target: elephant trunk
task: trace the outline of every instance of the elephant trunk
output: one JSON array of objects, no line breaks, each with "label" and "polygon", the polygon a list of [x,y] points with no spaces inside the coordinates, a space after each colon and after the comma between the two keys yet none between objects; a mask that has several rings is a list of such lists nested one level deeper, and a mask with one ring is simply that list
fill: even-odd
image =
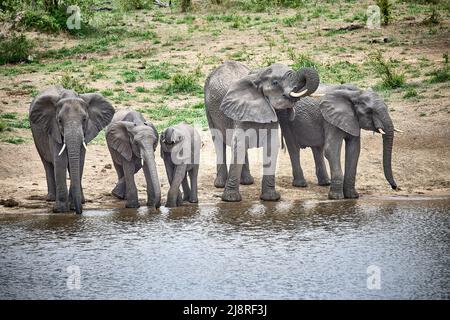
[{"label": "elephant trunk", "polygon": [[296,92],[290,92],[291,97],[298,98],[310,95],[316,91],[319,85],[320,81],[319,75],[316,69],[312,68],[305,68],[300,69],[297,73],[298,82],[304,85]]},{"label": "elephant trunk", "polygon": [[392,154],[394,134],[394,127],[392,121],[387,113],[381,120],[383,124],[384,128],[385,134],[383,134],[383,164],[384,174],[386,179],[394,190],[397,189],[397,185],[394,179],[392,171]]},{"label": "elephant trunk", "polygon": [[160,183],[158,178],[156,165],[154,152],[152,146],[150,146],[145,148],[145,150],[140,150],[143,158],[143,168],[146,181],[147,185],[148,203],[149,206],[153,206],[159,208],[161,204],[161,194]]},{"label": "elephant trunk", "polygon": [[67,149],[69,170],[70,178],[71,181],[70,190],[71,197],[77,214],[82,214],[81,186],[80,163],[80,155],[83,142],[83,134],[82,130],[72,129],[66,131],[64,138]]}]

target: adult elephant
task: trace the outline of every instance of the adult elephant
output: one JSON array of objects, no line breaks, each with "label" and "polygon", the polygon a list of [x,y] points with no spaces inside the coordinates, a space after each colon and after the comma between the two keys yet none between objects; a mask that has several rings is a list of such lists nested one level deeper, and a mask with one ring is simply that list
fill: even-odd
[{"label": "adult elephant", "polygon": [[[279,112],[280,124],[290,154],[294,178],[294,186],[297,181],[304,180],[298,156],[298,145],[302,142],[323,150],[330,166],[331,174],[331,184],[328,197],[332,199],[355,198],[359,196],[355,188],[357,166],[360,152],[360,128],[380,133],[383,137],[383,165],[385,177],[394,190],[398,187],[393,177],[391,160],[392,154],[394,131],[401,131],[394,128],[393,123],[389,115],[387,107],[383,100],[377,93],[367,90],[362,90],[350,84],[333,86],[321,86],[316,93],[324,95],[319,99],[309,98],[299,101],[295,107],[294,112],[288,115],[284,111]],[[319,181],[325,177],[326,169],[321,165],[317,166],[318,162],[323,163],[323,155],[318,151],[314,156],[316,161],[316,166]],[[342,173],[340,156],[342,143],[345,139],[345,174]]]},{"label": "adult elephant", "polygon": [[[56,201],[53,212],[66,212],[73,208],[78,214],[82,212],[82,205],[84,198],[81,182],[84,165],[86,144],[96,137],[100,130],[110,123],[115,111],[111,104],[99,94],[92,93],[86,94],[78,94],[71,90],[67,90],[60,86],[55,86],[43,91],[31,102],[29,114],[31,129],[35,144],[45,169],[48,189],[47,201]],[[69,169],[70,179],[70,192],[68,193],[66,181],[66,173]]]},{"label": "adult elephant", "polygon": [[[217,159],[217,173],[214,185],[220,188],[225,187],[221,200],[234,202],[242,200],[239,191],[239,184],[250,184],[254,182],[249,170],[247,149],[254,147],[264,147],[264,158],[262,188],[260,199],[270,201],[277,201],[281,197],[275,189],[275,174],[276,160],[279,148],[277,110],[291,110],[299,99],[313,93],[319,85],[319,77],[317,71],[311,68],[306,68],[296,71],[282,64],[277,63],[265,68],[252,71],[240,62],[229,61],[216,68],[208,77],[205,84],[205,104],[207,119],[213,138]],[[230,145],[232,151],[230,168],[228,173],[226,161],[226,145]]]}]

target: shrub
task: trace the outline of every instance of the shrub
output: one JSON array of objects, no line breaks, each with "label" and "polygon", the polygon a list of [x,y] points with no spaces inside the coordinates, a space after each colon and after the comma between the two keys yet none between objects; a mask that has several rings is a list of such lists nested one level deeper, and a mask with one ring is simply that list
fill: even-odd
[{"label": "shrub", "polygon": [[394,66],[394,62],[392,59],[386,60],[382,56],[381,52],[376,52],[378,53],[371,54],[371,63],[373,66],[375,71],[381,76],[382,80],[382,85],[384,88],[391,89],[398,88],[403,86],[405,82],[404,75],[397,73]]},{"label": "shrub", "polygon": [[14,63],[27,61],[32,52],[33,43],[22,34],[23,35],[14,35],[10,38],[0,39],[0,65],[8,63]]},{"label": "shrub", "polygon": [[177,73],[172,77],[171,82],[166,91],[170,94],[177,93],[197,93],[202,91],[202,89],[197,82],[197,77],[193,74],[187,74]]},{"label": "shrub", "polygon": [[146,8],[148,8],[148,4],[146,0],[119,0],[119,3],[120,5],[125,11],[138,10]]},{"label": "shrub", "polygon": [[70,89],[78,93],[86,93],[95,91],[95,89],[89,87],[83,79],[75,77],[76,76],[71,75],[72,72],[68,72],[64,74],[63,75],[59,80],[55,81],[55,84],[59,84],[65,88],[66,89]]},{"label": "shrub", "polygon": [[380,12],[383,19],[383,23],[386,25],[389,24],[389,23],[391,19],[391,7],[392,5],[389,0],[376,0],[376,4],[380,7]]},{"label": "shrub", "polygon": [[445,66],[439,69],[435,70],[428,74],[430,77],[429,82],[432,83],[439,83],[446,82],[450,80],[450,66],[448,65]]},{"label": "shrub", "polygon": [[61,29],[60,22],[54,17],[45,13],[44,11],[26,11],[22,19],[21,20],[21,24],[28,28],[32,28],[40,31],[49,32],[56,32]]}]

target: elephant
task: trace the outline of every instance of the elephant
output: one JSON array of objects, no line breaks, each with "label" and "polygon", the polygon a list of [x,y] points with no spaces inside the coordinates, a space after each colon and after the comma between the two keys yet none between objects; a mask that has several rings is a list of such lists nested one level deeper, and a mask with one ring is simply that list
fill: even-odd
[{"label": "elephant", "polygon": [[[112,105],[102,95],[94,93],[79,94],[71,90],[67,90],[61,86],[53,86],[41,92],[31,103],[29,111],[30,126],[36,147],[45,168],[48,192],[47,201],[55,201],[53,212],[67,212],[74,209],[77,214],[82,214],[82,205],[85,201],[81,182],[82,178],[86,151],[86,144],[96,137],[99,132],[110,123],[115,111]],[[67,190],[66,177],[67,169],[70,176],[70,191]]]},{"label": "elephant", "polygon": [[283,139],[285,142],[289,154],[292,167],[293,180],[292,184],[296,187],[307,187],[307,183],[304,177],[300,162],[300,149],[310,147],[312,151],[314,159],[317,179],[320,186],[326,186],[330,185],[330,179],[327,170],[324,157],[324,149],[325,139],[323,127],[324,127],[324,120],[321,112],[319,106],[320,101],[316,98],[310,97],[305,97],[296,103],[294,107],[294,112],[289,113],[285,110],[281,110],[277,112],[282,135],[281,138],[282,148],[284,148]]},{"label": "elephant", "polygon": [[[199,133],[191,126],[183,123],[169,127],[162,132],[160,137],[161,149],[161,157],[163,158],[170,187],[167,197],[166,207],[173,207],[180,206],[183,200],[193,203],[198,203],[197,184],[197,180],[199,168],[201,141]],[[183,198],[179,190],[181,183],[183,190]],[[189,186],[187,174],[191,181]]]},{"label": "elephant", "polygon": [[117,112],[106,130],[106,140],[118,178],[118,181],[111,194],[120,199],[126,199],[126,208],[139,208],[138,194],[134,178],[134,175],[143,167],[147,188],[147,206],[159,209],[161,202],[161,189],[156,166],[155,155],[154,153],[158,143],[158,133],[154,125],[144,119],[141,113],[128,109],[124,109]]},{"label": "elephant", "polygon": [[[294,185],[304,180],[298,157],[298,141],[308,141],[308,144],[324,150],[324,154],[329,163],[331,174],[331,185],[328,195],[328,199],[358,198],[359,195],[355,188],[357,167],[360,151],[360,128],[383,134],[383,166],[385,178],[393,189],[397,189],[397,185],[393,177],[391,160],[392,155],[394,132],[403,132],[395,128],[389,114],[388,109],[382,98],[376,93],[370,90],[362,90],[350,84],[328,86],[321,85],[315,94],[323,96],[319,99],[309,98],[300,100],[294,109],[294,113],[289,115],[279,111],[280,123],[288,148],[293,169]],[[325,169],[322,164],[316,166],[319,182],[326,182]],[[345,174],[342,174],[340,154],[343,140],[345,140]],[[316,163],[321,163],[323,156],[317,151],[314,155]]]},{"label": "elephant", "polygon": [[[276,63],[268,67],[252,71],[241,63],[233,61],[227,61],[211,72],[205,83],[205,106],[207,119],[214,143],[216,154],[216,165],[217,171],[214,183],[215,187],[223,188],[222,201],[237,202],[242,200],[239,190],[239,184],[252,184],[254,180],[249,171],[247,148],[262,147],[264,158],[262,185],[260,199],[267,201],[276,201],[280,199],[280,195],[275,189],[275,170],[279,146],[278,133],[278,119],[275,111],[284,109],[291,111],[298,100],[313,93],[319,85],[319,77],[317,71],[312,68],[303,68],[296,72],[284,64]],[[226,161],[226,145],[231,147],[232,152],[230,168],[228,173]]]}]

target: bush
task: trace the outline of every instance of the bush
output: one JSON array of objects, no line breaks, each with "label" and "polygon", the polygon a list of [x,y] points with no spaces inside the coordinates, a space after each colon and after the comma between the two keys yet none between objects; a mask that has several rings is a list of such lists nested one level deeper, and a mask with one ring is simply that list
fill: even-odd
[{"label": "bush", "polygon": [[389,89],[393,89],[401,87],[404,85],[405,81],[404,75],[397,73],[394,66],[394,61],[391,59],[385,60],[382,55],[380,51],[371,55],[371,62],[373,66],[375,71],[381,76],[382,80],[382,87]]},{"label": "bush", "polygon": [[89,87],[85,81],[83,79],[75,77],[68,72],[67,72],[58,80],[53,83],[55,84],[59,84],[66,89],[69,89],[74,91],[78,93],[86,93],[93,92],[96,90],[94,89]]},{"label": "bush", "polygon": [[197,77],[193,74],[187,74],[177,73],[172,77],[170,85],[167,88],[167,93],[171,94],[176,93],[192,93],[194,94],[202,91],[202,89],[197,82]]},{"label": "bush", "polygon": [[383,19],[383,23],[386,25],[389,24],[389,23],[391,19],[391,7],[392,5],[389,0],[376,0],[376,4],[380,7],[380,12]]},{"label": "bush", "polygon": [[145,9],[143,8],[148,8],[149,6],[146,0],[119,0],[119,3],[123,10],[127,11]]},{"label": "bush", "polygon": [[429,82],[432,83],[439,83],[446,82],[450,80],[450,66],[448,65],[445,66],[439,69],[435,70],[428,74],[430,77]]},{"label": "bush", "polygon": [[45,13],[44,11],[26,11],[22,19],[21,20],[21,24],[28,28],[32,28],[40,31],[47,32],[58,32],[61,28],[60,22],[54,17]]},{"label": "bush", "polygon": [[23,35],[14,35],[10,38],[0,39],[0,65],[8,63],[14,63],[27,61],[32,52],[33,43],[22,34]]}]

